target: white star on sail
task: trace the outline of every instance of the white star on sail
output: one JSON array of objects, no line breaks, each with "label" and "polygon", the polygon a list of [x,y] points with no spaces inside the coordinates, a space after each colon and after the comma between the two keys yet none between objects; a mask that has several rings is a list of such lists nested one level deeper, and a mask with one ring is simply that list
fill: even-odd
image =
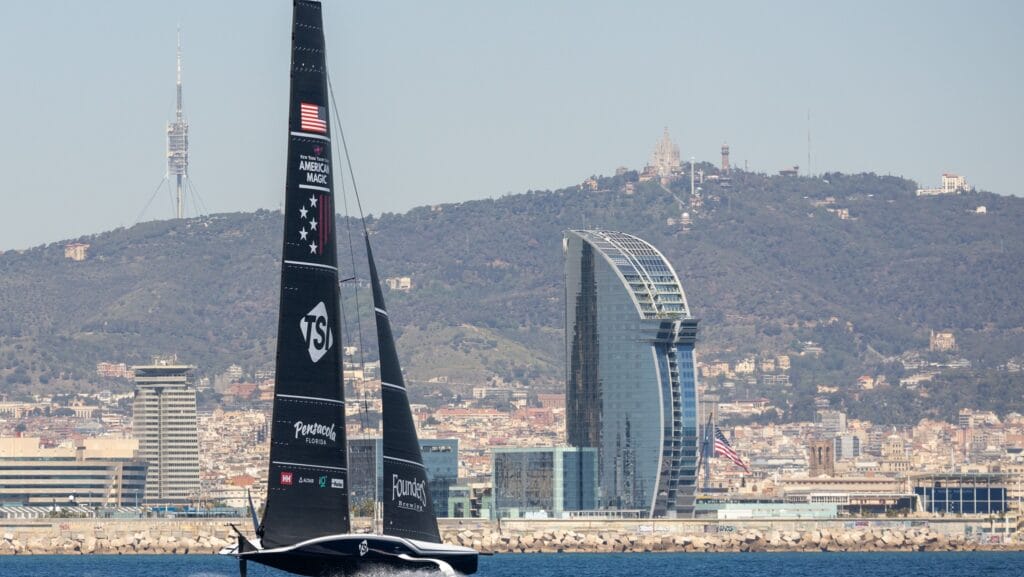
[{"label": "white star on sail", "polygon": [[309,200],[312,208],[315,208],[317,205],[317,199],[315,195],[312,195]]},{"label": "white star on sail", "polygon": [[315,254],[317,251],[317,245],[315,241],[311,243],[310,248],[310,252],[311,254]]},{"label": "white star on sail", "polygon": [[310,220],[310,226],[313,231],[317,230],[317,222],[315,219],[315,218]]},{"label": "white star on sail", "polygon": [[304,206],[302,207],[301,207],[299,211],[300,213],[300,217],[304,219],[308,217],[307,216],[308,211]]},{"label": "white star on sail", "polygon": [[300,240],[306,240],[307,234],[308,236],[308,231],[303,228],[299,232],[300,236]]}]

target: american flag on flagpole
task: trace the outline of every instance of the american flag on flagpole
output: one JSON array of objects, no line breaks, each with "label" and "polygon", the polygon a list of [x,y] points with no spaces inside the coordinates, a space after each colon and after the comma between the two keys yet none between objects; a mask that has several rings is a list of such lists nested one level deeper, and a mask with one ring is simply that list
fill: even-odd
[{"label": "american flag on flagpole", "polygon": [[714,455],[722,455],[737,465],[741,467],[749,474],[752,472],[750,470],[732,447],[728,440],[724,435],[719,427],[715,424],[714,447]]},{"label": "american flag on flagpole", "polygon": [[300,131],[313,132],[327,134],[327,116],[325,107],[310,103],[300,102]]}]

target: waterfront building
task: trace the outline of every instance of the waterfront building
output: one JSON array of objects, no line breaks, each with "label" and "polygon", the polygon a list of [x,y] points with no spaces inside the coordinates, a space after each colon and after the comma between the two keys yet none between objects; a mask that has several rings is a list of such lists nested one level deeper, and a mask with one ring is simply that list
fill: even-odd
[{"label": "waterfront building", "polygon": [[5,506],[51,506],[127,507],[141,505],[146,485],[147,463],[137,458],[138,441],[134,439],[86,438],[77,443],[54,447],[41,447],[39,438],[31,437],[0,438],[0,502]]},{"label": "waterfront building", "polygon": [[492,452],[492,484],[494,492],[494,509],[498,518],[560,518],[569,511],[586,511],[595,509],[597,502],[597,452],[595,448],[546,447],[542,448],[495,448]]},{"label": "waterfront building", "polygon": [[838,505],[834,503],[826,503],[812,502],[804,503],[782,502],[761,502],[739,501],[740,502],[702,503],[698,505],[700,517],[712,517],[720,520],[775,519],[819,519],[823,520],[834,519],[838,516]]},{"label": "waterfront building", "polygon": [[913,492],[919,497],[921,509],[929,513],[960,514],[991,514],[1002,513],[1007,510],[1007,487],[1008,475],[1001,473],[936,473],[912,476]]},{"label": "waterfront building", "polygon": [[372,438],[348,438],[349,499],[355,515],[364,516],[373,511],[373,504],[378,500],[382,490],[381,480],[383,473],[382,448],[382,439],[378,437]]},{"label": "waterfront building", "polygon": [[[372,511],[372,506],[375,501],[379,501],[385,486],[383,480],[382,441],[380,437],[348,439],[349,487],[350,501],[358,512]],[[459,446],[457,439],[420,439],[421,454],[427,473],[432,500],[437,517],[448,517],[449,511],[450,488],[457,483],[458,475]]]},{"label": "waterfront building", "polygon": [[448,512],[448,506],[450,487],[457,484],[459,467],[459,439],[420,439],[421,453],[424,465],[427,471],[432,501],[434,505],[435,513],[438,517],[446,517]]},{"label": "waterfront building", "polygon": [[569,230],[562,241],[565,257],[567,386],[566,393],[566,427],[569,446],[597,448],[600,508],[635,511],[646,517],[689,517],[693,514],[698,442],[697,399],[694,348],[698,321],[692,317],[677,273],[661,252],[645,241],[626,233],[597,230]]},{"label": "waterfront building", "polygon": [[835,504],[843,514],[861,515],[866,513],[883,515],[890,511],[917,511],[917,499],[914,494],[907,491],[902,480],[883,476],[857,477],[832,477],[828,476],[814,477],[782,477],[777,484],[786,503],[816,503]]},{"label": "waterfront building", "polygon": [[493,508],[493,488],[489,481],[485,483],[477,482],[450,486],[448,518],[473,518],[490,519]]},{"label": "waterfront building", "polygon": [[165,363],[132,367],[136,387],[133,408],[134,434],[139,443],[139,456],[149,464],[144,502],[151,505],[183,505],[198,501],[200,497],[199,461],[196,398],[196,391],[191,380],[193,366]]}]

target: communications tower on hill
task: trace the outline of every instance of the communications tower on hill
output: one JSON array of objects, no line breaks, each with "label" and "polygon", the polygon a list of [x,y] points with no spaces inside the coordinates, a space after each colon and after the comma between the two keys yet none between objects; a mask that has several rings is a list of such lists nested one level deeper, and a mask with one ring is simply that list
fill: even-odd
[{"label": "communications tower on hill", "polygon": [[184,199],[186,182],[188,178],[188,123],[185,119],[183,111],[182,86],[182,66],[180,32],[179,27],[177,39],[176,117],[174,121],[167,124],[167,143],[168,177],[175,176],[176,184],[175,209],[175,217],[179,219],[184,218]]}]

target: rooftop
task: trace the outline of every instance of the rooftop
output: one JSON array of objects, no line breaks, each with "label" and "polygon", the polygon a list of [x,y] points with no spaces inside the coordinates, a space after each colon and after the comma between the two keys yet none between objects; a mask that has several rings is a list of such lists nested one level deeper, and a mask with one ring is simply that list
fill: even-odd
[{"label": "rooftop", "polygon": [[677,318],[690,318],[690,312],[683,289],[674,269],[661,252],[643,239],[621,232],[598,230],[572,230],[573,234],[577,235],[595,248],[616,271],[625,286],[630,287],[632,298],[643,318],[652,319]]}]

